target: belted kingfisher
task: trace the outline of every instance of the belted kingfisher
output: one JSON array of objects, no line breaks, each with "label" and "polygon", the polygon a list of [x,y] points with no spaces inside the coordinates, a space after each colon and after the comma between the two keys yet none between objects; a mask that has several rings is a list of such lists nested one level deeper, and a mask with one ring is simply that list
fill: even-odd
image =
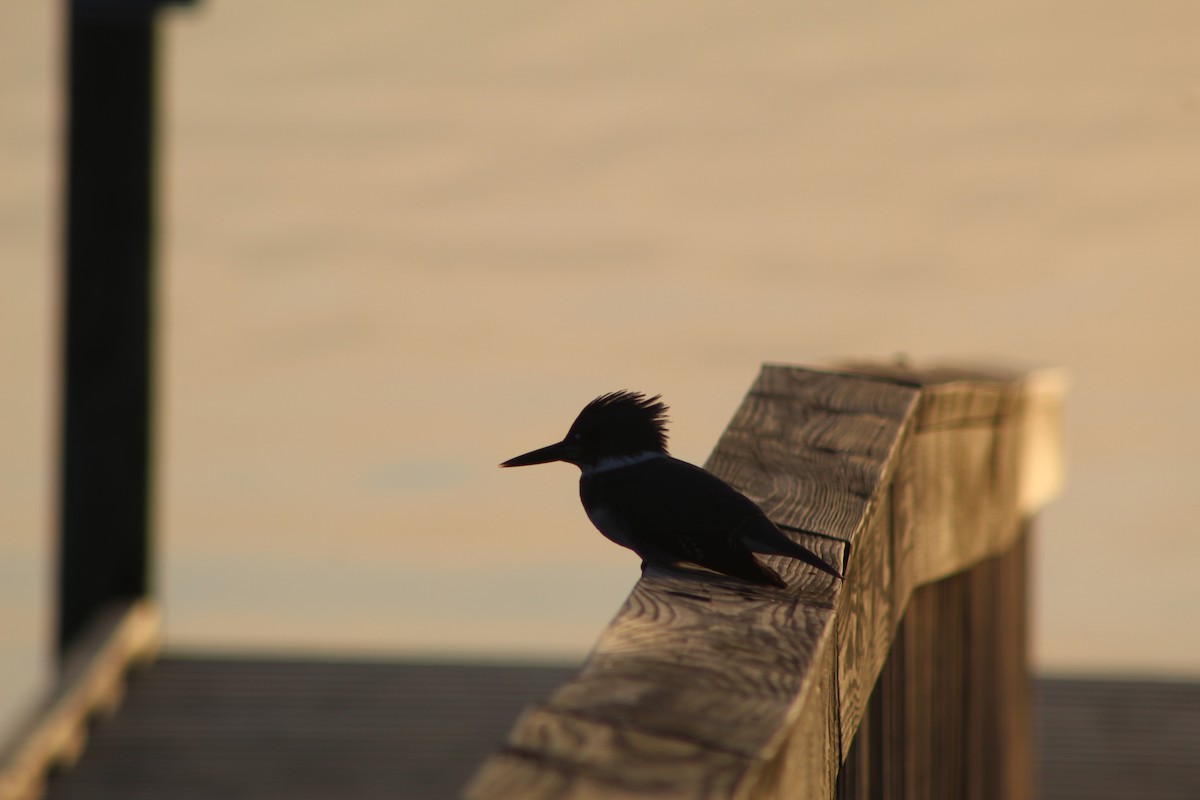
[{"label": "belted kingfisher", "polygon": [[643,559],[642,567],[687,562],[755,583],[787,587],[780,575],[753,556],[754,552],[795,558],[839,579],[842,574],[806,547],[789,540],[753,501],[711,473],[667,454],[667,406],[654,397],[627,391],[603,394],[584,407],[562,441],[507,460],[500,467],[513,467],[563,461],[581,468],[580,493],[585,512],[597,529],[608,539],[637,553]]}]

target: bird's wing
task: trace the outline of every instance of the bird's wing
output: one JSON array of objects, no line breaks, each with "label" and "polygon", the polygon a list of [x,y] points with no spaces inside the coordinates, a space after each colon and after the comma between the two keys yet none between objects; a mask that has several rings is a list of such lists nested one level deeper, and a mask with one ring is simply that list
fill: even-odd
[{"label": "bird's wing", "polygon": [[[601,473],[590,480],[607,480],[603,495],[624,518],[637,521],[638,531],[645,531],[650,545],[669,555],[709,566],[687,554],[696,547],[695,537],[705,534],[704,546],[714,552],[725,554],[746,550],[794,558],[840,578],[840,573],[809,549],[791,540],[774,525],[757,504],[719,478],[698,467],[675,458],[651,460],[634,468]],[[655,487],[670,486],[671,492],[656,492]]]},{"label": "bird's wing", "polygon": [[841,578],[841,573],[808,548],[788,538],[767,516],[758,504],[724,481],[699,467],[683,462],[677,462],[699,474],[695,485],[701,486],[717,508],[715,512],[723,519],[728,519],[743,544],[756,553],[779,555],[799,560],[829,574]]},{"label": "bird's wing", "polygon": [[738,535],[736,520],[729,517],[727,509],[722,509],[721,490],[730,491],[719,480],[700,469],[673,459],[656,459],[632,467],[617,469],[589,476],[581,481],[581,493],[585,506],[595,506],[602,497],[608,518],[620,520],[628,531],[636,531],[636,541],[622,542],[649,561],[688,561],[716,571],[775,584],[779,579],[756,560]]}]

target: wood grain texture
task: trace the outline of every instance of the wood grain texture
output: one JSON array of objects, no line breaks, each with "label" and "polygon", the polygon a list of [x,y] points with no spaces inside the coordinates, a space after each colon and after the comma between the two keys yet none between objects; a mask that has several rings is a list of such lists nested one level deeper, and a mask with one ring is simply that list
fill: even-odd
[{"label": "wood grain texture", "polygon": [[[991,662],[998,646],[964,636],[924,653],[923,646],[946,630],[1002,627],[1007,623],[973,596],[992,587],[965,580],[943,589],[947,603],[908,620],[909,597],[920,587],[969,570],[1014,547],[1028,513],[1053,492],[1058,399],[1046,381],[1033,393],[1026,376],[857,366],[837,372],[765,366],[705,466],[759,503],[776,523],[832,562],[844,564],[846,579],[840,582],[785,557],[767,559],[790,584],[786,590],[750,586],[741,581],[696,571],[648,569],[599,641],[581,672],[515,725],[505,748],[486,764],[466,790],[473,800],[505,797],[833,797],[840,763],[855,748],[869,747],[871,762],[853,768],[864,779],[892,781],[900,797],[964,787],[969,743],[956,730],[928,728],[908,710],[950,704],[947,719],[976,721],[997,702],[985,693],[971,694],[964,665]],[[925,761],[887,761],[882,753],[893,739],[914,735],[960,762],[942,770]],[[905,702],[874,700],[881,672]],[[1023,473],[1035,461],[1043,474],[1031,483]]]},{"label": "wood grain texture", "polygon": [[1030,794],[1030,683],[1024,646],[1027,609],[1027,537],[1021,537],[1015,546],[1001,556],[987,560],[969,570],[919,588],[912,597],[839,776],[837,797],[841,800],[893,800],[899,798],[964,798],[974,800],[1017,800]]},{"label": "wood grain texture", "polygon": [[892,569],[891,524],[892,518],[890,497],[885,493],[879,514],[875,515],[854,548],[839,602],[843,607],[856,609],[855,613],[842,613],[835,616],[838,647],[837,677],[840,696],[838,761],[845,756],[863,713],[875,681],[887,656],[895,628],[895,605],[904,599],[896,596]]},{"label": "wood grain texture", "polygon": [[807,692],[794,705],[794,724],[780,731],[772,746],[763,750],[771,754],[755,760],[732,796],[739,799],[804,797],[810,788],[833,786],[840,762],[837,717],[829,711],[837,706],[836,651],[830,642],[820,649],[814,668],[814,677]]},{"label": "wood grain texture", "polygon": [[748,757],[684,739],[641,732],[540,707],[531,707],[522,714],[504,751],[489,762],[481,779],[495,782],[498,796],[517,800],[529,796],[529,780],[541,781],[552,797],[569,790],[589,796],[688,797],[730,793],[747,766]]}]

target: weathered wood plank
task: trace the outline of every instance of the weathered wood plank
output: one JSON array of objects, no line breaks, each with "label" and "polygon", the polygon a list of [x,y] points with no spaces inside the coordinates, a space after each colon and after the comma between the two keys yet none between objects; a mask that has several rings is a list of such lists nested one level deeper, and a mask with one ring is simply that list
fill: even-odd
[{"label": "weathered wood plank", "polygon": [[917,390],[903,385],[778,366],[765,366],[705,466],[759,503],[777,524],[808,530],[849,541],[858,530],[876,489],[888,480],[897,460],[895,451],[904,437],[919,394]]},{"label": "weathered wood plank", "polygon": [[[510,735],[509,749],[481,771],[468,789],[469,798],[621,796],[612,780],[622,762],[648,764],[636,737],[693,743],[698,761],[715,752],[735,755],[742,761],[714,760],[711,780],[703,780],[704,765],[675,763],[655,775],[655,791],[663,796],[728,797],[729,771],[743,770],[735,795],[742,797],[831,797],[840,760],[848,753],[886,660],[910,658],[898,671],[926,670],[920,681],[903,681],[907,708],[933,704],[961,675],[970,641],[937,651],[941,666],[919,662],[915,645],[946,625],[969,626],[965,601],[915,620],[897,641],[896,628],[915,588],[966,569],[1010,547],[1019,535],[1021,519],[1053,490],[1053,468],[1031,483],[1023,476],[1033,447],[1042,466],[1053,465],[1056,444],[1037,441],[1055,426],[1056,394],[1048,387],[1036,398],[1023,377],[856,367],[851,374],[766,366],[751,389],[705,466],[759,502],[772,518],[805,542],[830,560],[846,565],[843,583],[782,557],[770,561],[789,582],[789,590],[761,589],[718,576],[651,569],[643,576],[577,677],[550,697],[543,711],[580,721],[562,741],[528,735],[529,716]],[[870,736],[897,735],[904,725],[926,726],[906,732],[951,754],[967,746],[952,739],[940,741],[926,719],[899,719],[890,710],[867,731]],[[918,768],[888,772],[912,793],[965,786],[962,774]],[[987,694],[969,695],[963,682],[960,705],[990,703]],[[555,776],[552,790],[536,765],[543,761]],[[984,643],[976,662],[995,655]]]},{"label": "weathered wood plank", "polygon": [[[795,723],[779,730],[775,741],[763,750],[772,753],[770,757],[757,759],[752,763],[732,796],[738,800],[804,797],[808,787],[833,787],[840,762],[837,719],[829,710],[837,707],[837,689],[834,643],[824,642],[820,646],[812,671],[814,676],[793,706],[792,713]],[[700,797],[729,797],[729,794],[707,794]]]},{"label": "weathered wood plank", "polygon": [[692,797],[714,792],[730,793],[743,773],[749,757],[684,739],[655,735],[555,711],[545,706],[528,708],[514,727],[514,733],[500,758],[489,762],[486,769],[493,773],[486,778],[503,788],[498,796],[519,800],[528,796],[531,781],[544,784],[556,796],[569,796],[577,792],[585,796]]},{"label": "weathered wood plank", "polygon": [[1024,645],[1027,602],[1025,536],[1012,549],[969,570],[919,588],[912,596],[888,658],[867,705],[868,711],[853,739],[839,781],[839,800],[901,798],[974,798],[978,800],[1014,800],[1030,796],[1029,678]]},{"label": "weathered wood plank", "polygon": [[766,587],[760,588],[732,579],[705,576],[685,577],[652,570],[636,587],[615,622],[605,631],[580,674],[549,698],[552,708],[641,731],[684,738],[732,752],[755,756],[786,720],[789,707],[800,692],[820,637],[828,635],[833,596],[832,579],[812,579],[826,585],[793,593]]},{"label": "weathered wood plank", "polygon": [[897,605],[902,606],[906,595],[897,596],[894,579],[891,535],[893,518],[890,497],[886,492],[882,503],[853,550],[839,602],[842,608],[855,609],[855,613],[836,614],[836,636],[838,644],[837,684],[840,696],[838,761],[845,757],[877,677],[887,656],[898,616]]}]

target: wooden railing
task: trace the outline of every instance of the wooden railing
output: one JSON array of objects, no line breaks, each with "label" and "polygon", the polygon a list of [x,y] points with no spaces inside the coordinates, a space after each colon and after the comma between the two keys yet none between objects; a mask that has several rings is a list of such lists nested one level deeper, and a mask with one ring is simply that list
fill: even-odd
[{"label": "wooden railing", "polygon": [[123,696],[127,674],[135,667],[149,663],[156,657],[162,640],[161,612],[150,599],[112,604],[95,616],[62,659],[61,668],[51,691],[13,736],[11,744],[0,747],[0,800],[35,800],[43,795],[47,772],[68,767],[78,759],[85,746],[90,721],[114,713]]},{"label": "wooden railing", "polygon": [[736,798],[1021,798],[1029,795],[1029,694],[1026,658],[1027,532],[1032,514],[1059,489],[1061,381],[1055,372],[1006,374],[859,365],[830,372],[769,365],[762,370],[706,466],[760,503],[778,525],[820,535],[795,534],[831,562],[845,564],[844,582],[780,557],[770,562],[790,582],[788,591],[755,588],[735,579],[651,569],[642,577],[577,676],[519,718],[503,747],[484,764],[465,790],[471,800],[613,797]]}]

